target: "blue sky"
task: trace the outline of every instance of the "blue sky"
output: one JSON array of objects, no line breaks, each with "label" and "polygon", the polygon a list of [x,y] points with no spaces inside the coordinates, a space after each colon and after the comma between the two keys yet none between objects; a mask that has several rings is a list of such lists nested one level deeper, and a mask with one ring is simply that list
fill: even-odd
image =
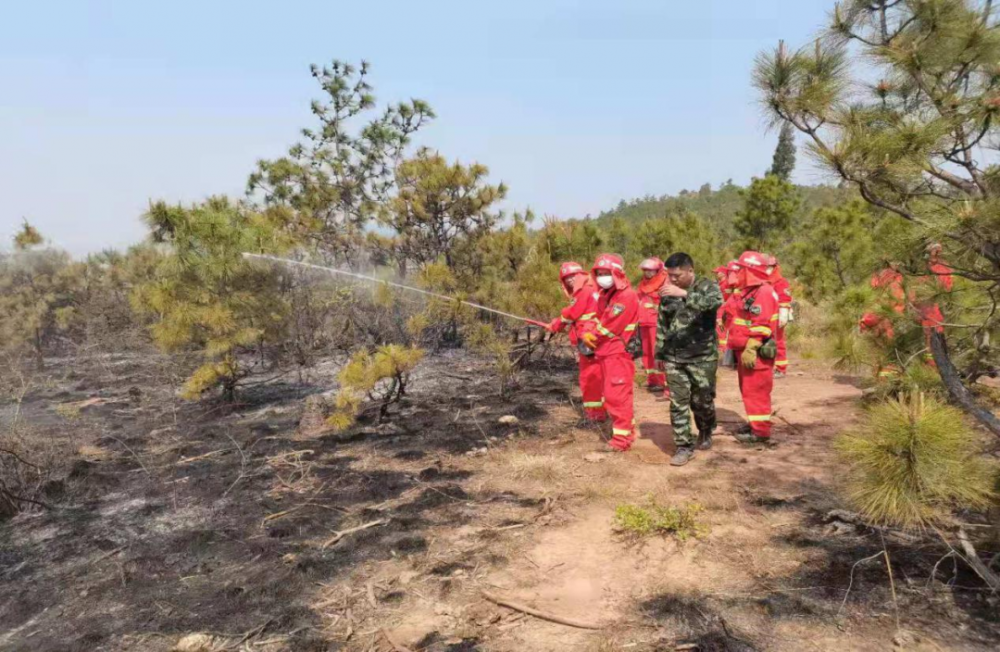
[{"label": "blue sky", "polygon": [[[145,236],[140,218],[150,199],[193,202],[215,193],[241,194],[256,159],[280,156],[310,122],[309,101],[321,95],[308,71],[309,63],[368,59],[379,102],[417,97],[430,102],[439,117],[417,140],[451,158],[488,164],[492,179],[511,186],[506,209],[532,208],[539,214],[573,218],[612,207],[622,198],[663,194],[727,180],[744,183],[768,167],[777,134],[768,133],[748,79],[754,54],[784,38],[794,47],[808,41],[825,19],[832,0],[572,1],[299,1],[217,0],[154,2],[4,0],[0,42],[0,237],[5,245],[24,216],[56,244],[78,254],[133,243]],[[823,179],[802,163],[796,180],[810,184]]]}]

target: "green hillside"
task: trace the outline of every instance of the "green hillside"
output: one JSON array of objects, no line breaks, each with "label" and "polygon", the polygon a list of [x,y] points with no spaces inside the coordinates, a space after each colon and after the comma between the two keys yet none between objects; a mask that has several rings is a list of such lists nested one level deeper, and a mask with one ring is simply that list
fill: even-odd
[{"label": "green hillside", "polygon": [[[617,217],[636,224],[652,219],[694,213],[713,227],[721,238],[730,238],[734,235],[733,222],[736,212],[743,206],[742,187],[728,181],[715,190],[707,183],[697,190],[683,190],[675,196],[665,195],[658,197],[648,196],[627,201],[621,200],[615,208],[601,212],[595,220],[600,226],[609,226]],[[837,205],[857,196],[856,191],[827,185],[796,186],[803,202],[795,221],[801,223],[815,208]]]}]

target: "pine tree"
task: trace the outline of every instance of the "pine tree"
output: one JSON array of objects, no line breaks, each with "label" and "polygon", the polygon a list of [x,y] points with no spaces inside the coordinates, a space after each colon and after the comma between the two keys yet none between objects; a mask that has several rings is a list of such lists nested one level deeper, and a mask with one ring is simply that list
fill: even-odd
[{"label": "pine tree", "polygon": [[136,288],[132,298],[136,310],[154,319],[151,329],[155,343],[164,351],[199,350],[204,362],[188,378],[183,389],[184,397],[194,399],[214,388],[221,386],[224,400],[233,400],[238,383],[262,360],[265,346],[282,340],[286,335],[288,308],[278,272],[272,265],[249,260],[243,256],[244,252],[279,252],[289,245],[287,215],[281,211],[253,212],[221,196],[192,207],[170,206],[163,202],[154,203],[145,217],[155,242],[170,244],[171,254],[163,259],[154,278]]},{"label": "pine tree", "polygon": [[[912,240],[907,274],[926,277],[928,269],[921,255],[930,242],[941,242],[945,258],[962,278],[962,298],[973,303],[965,310],[946,315],[948,321],[962,326],[930,335],[934,359],[952,399],[999,437],[1000,419],[976,403],[968,387],[983,374],[1000,371],[1000,298],[994,290],[1000,282],[1000,171],[988,153],[1000,134],[1000,25],[991,1],[951,0],[904,2],[850,0],[835,4],[826,39],[793,53],[783,46],[759,55],[752,78],[764,105],[775,121],[786,121],[807,137],[816,160],[835,176],[857,188],[865,201],[881,209],[879,220],[891,214],[911,223],[919,236]],[[882,79],[861,96],[854,90],[866,86],[851,73],[873,67]],[[852,65],[852,55],[866,65]]]},{"label": "pine tree", "polygon": [[746,249],[760,251],[773,251],[784,242],[793,219],[800,207],[801,201],[794,186],[775,175],[768,175],[763,178],[755,178],[748,189],[741,191],[744,201],[743,207],[737,212],[734,224],[735,230],[741,238],[740,246]]},{"label": "pine tree", "polygon": [[820,208],[814,211],[805,223],[803,229],[808,238],[795,244],[788,257],[795,277],[803,286],[806,297],[815,302],[831,297],[859,283],[866,283],[872,271],[877,265],[874,241],[872,236],[875,220],[866,203],[859,199],[844,205]]},{"label": "pine tree", "polygon": [[638,264],[639,260],[634,260],[640,255],[633,250],[633,229],[626,223],[624,219],[619,217],[613,219],[604,234],[603,239],[610,252],[618,254],[625,260],[627,264],[631,262]]},{"label": "pine tree", "polygon": [[499,213],[491,211],[492,205],[506,197],[507,188],[503,183],[493,186],[484,183],[489,169],[476,163],[466,167],[458,163],[450,164],[439,154],[423,148],[414,158],[401,162],[396,171],[397,195],[391,200],[380,221],[395,231],[394,251],[400,256],[421,266],[442,257],[450,268],[456,269],[455,246],[463,240],[473,245],[492,230],[502,217]]},{"label": "pine tree", "polygon": [[[366,240],[365,232],[390,197],[395,184],[394,167],[409,144],[411,136],[435,116],[425,101],[413,100],[389,106],[374,116],[376,101],[368,81],[369,65],[363,61],[358,68],[336,60],[330,66],[311,66],[312,74],[328,97],[325,102],[313,101],[311,108],[319,123],[317,128],[303,130],[304,141],[291,146],[286,157],[260,162],[248,181],[248,195],[264,207],[282,207],[294,211],[308,243],[318,245],[325,255],[354,266],[359,265]],[[366,120],[354,131],[350,127]]]},{"label": "pine tree", "polygon": [[403,398],[410,375],[423,356],[423,350],[395,345],[384,345],[373,351],[362,349],[355,353],[339,374],[340,388],[334,402],[334,411],[327,419],[327,423],[337,431],[345,430],[355,423],[356,419],[366,411],[375,411],[379,422],[386,417],[391,406]]},{"label": "pine tree", "polygon": [[794,141],[794,127],[787,121],[782,124],[776,149],[774,153],[772,165],[768,173],[777,177],[784,181],[790,181],[791,175],[795,167],[796,155],[796,147]]}]

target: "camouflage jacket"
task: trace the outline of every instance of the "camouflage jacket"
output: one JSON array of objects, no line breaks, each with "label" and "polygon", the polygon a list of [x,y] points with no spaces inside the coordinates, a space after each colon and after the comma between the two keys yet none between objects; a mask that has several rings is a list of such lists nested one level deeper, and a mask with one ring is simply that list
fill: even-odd
[{"label": "camouflage jacket", "polygon": [[656,360],[682,363],[718,360],[718,335],[716,329],[717,310],[724,304],[722,294],[717,283],[710,278],[696,277],[684,298],[664,297],[660,303],[657,330]]}]

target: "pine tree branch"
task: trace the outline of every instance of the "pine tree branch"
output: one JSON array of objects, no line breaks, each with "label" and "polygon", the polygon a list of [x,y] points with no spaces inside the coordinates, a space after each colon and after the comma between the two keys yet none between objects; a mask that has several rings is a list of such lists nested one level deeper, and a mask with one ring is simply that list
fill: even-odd
[{"label": "pine tree branch", "polygon": [[957,147],[952,150],[951,154],[954,155],[961,153],[965,154],[980,144],[987,134],[992,124],[992,115],[988,115],[984,121],[983,126],[976,138],[962,147],[955,146]]},{"label": "pine tree branch", "polygon": [[979,194],[979,187],[973,182],[962,178],[952,173],[937,167],[929,161],[925,169],[930,174],[944,182],[966,193],[974,196]]},{"label": "pine tree branch", "polygon": [[[907,220],[922,226],[927,226],[924,221],[916,217],[914,213],[901,206],[895,205],[881,198],[874,193],[867,182],[849,173],[818,132],[819,127],[810,125],[805,118],[797,118],[779,108],[777,110],[778,115],[791,123],[800,131],[808,135],[825,158],[832,163],[839,175],[845,180],[856,184],[863,198],[870,203],[893,213]],[[820,118],[821,125],[824,120]]]}]

